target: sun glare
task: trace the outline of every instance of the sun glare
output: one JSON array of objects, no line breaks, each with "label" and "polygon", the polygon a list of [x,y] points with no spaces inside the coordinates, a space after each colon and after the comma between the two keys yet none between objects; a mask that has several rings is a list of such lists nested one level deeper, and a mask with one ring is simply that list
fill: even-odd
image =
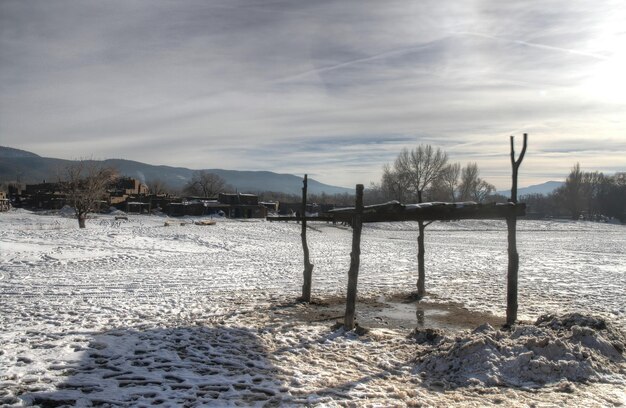
[{"label": "sun glare", "polygon": [[588,94],[601,99],[606,102],[611,103],[626,104],[626,33],[623,29],[623,22],[626,17],[626,9],[622,7],[614,11],[613,16],[602,24],[602,32],[594,39],[592,47],[596,55],[605,55],[607,59],[599,60],[590,73],[589,79],[585,82],[584,86]]},{"label": "sun glare", "polygon": [[615,103],[626,103],[626,53],[619,52],[606,60],[598,63],[594,69],[588,81],[586,82],[584,87],[589,94],[602,99],[606,102]]}]

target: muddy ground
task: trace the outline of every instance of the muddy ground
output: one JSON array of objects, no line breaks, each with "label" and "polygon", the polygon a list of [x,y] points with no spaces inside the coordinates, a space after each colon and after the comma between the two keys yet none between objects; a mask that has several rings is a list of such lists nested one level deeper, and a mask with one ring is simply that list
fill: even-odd
[{"label": "muddy ground", "polygon": [[[456,303],[419,300],[411,295],[397,294],[384,297],[371,298],[367,297],[358,299],[356,307],[356,323],[362,328],[385,328],[408,332],[416,328],[433,328],[454,331],[469,329],[473,329],[485,323],[489,324],[494,327],[499,327],[505,324],[505,318],[488,313],[471,311]],[[330,325],[343,322],[346,304],[345,298],[337,296],[317,299],[306,305],[297,302],[280,304],[271,309],[280,314],[289,313],[297,321],[313,323],[319,323],[328,322]]]}]

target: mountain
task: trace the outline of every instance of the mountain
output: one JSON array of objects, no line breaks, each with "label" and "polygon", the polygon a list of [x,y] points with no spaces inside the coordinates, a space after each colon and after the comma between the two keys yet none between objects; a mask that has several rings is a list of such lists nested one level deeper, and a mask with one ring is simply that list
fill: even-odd
[{"label": "mountain", "polygon": [[[538,194],[547,195],[551,193],[558,188],[562,186],[565,182],[557,181],[550,181],[539,184],[528,186],[529,187],[518,188],[518,197],[525,195],[532,194]],[[499,192],[498,193],[508,197],[510,196],[510,190]]]},{"label": "mountain", "polygon": [[16,158],[37,157],[41,157],[31,152],[30,152],[22,150],[6,147],[0,146],[0,158]]},{"label": "mountain", "polygon": [[[57,180],[59,175],[72,161],[68,160],[42,157],[32,153],[7,147],[0,146],[0,182],[17,181],[24,183],[37,183]],[[264,191],[272,191],[300,195],[302,186],[302,177],[289,174],[282,174],[266,171],[243,171],[216,169],[204,169],[221,177],[228,183],[242,193],[254,193]],[[135,161],[120,159],[109,159],[97,162],[117,169],[121,175],[135,178],[147,183],[153,180],[161,180],[171,188],[179,190],[190,180],[195,170],[179,167],[152,165]],[[351,189],[323,184],[309,177],[308,182],[308,191],[312,194],[318,194],[325,193],[330,195],[348,193],[354,193]]]}]

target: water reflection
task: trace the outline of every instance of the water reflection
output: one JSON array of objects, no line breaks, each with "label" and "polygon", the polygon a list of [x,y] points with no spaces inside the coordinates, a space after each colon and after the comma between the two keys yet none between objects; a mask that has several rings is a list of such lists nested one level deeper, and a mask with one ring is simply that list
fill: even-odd
[{"label": "water reflection", "polygon": [[418,326],[424,326],[425,320],[425,314],[424,310],[418,308],[416,311],[417,323]]}]

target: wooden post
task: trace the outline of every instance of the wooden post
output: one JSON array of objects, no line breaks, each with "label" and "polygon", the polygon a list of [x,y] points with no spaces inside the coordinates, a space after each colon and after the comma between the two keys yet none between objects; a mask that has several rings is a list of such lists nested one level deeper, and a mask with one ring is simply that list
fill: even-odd
[{"label": "wooden post", "polygon": [[417,297],[421,299],[426,295],[425,287],[425,243],[424,239],[425,229],[425,225],[424,221],[418,221],[418,251],[417,255],[418,259],[418,270],[417,293]]},{"label": "wooden post", "polygon": [[357,293],[357,284],[360,260],[360,245],[362,226],[363,202],[363,194],[364,186],[357,183],[356,188],[355,211],[352,220],[353,235],[352,242],[351,262],[350,264],[345,317],[344,326],[346,330],[354,330],[354,322]]},{"label": "wooden post", "polygon": [[[516,245],[516,223],[517,219],[516,215],[512,215],[506,218],[508,237],[508,260],[507,283],[507,300],[506,325],[510,326],[514,325],[517,319],[518,301],[517,297],[518,293],[518,284],[519,256]],[[510,136],[510,153],[512,169],[512,177],[511,202],[517,204],[517,188],[518,170],[524,157],[527,146],[527,133],[523,134],[523,147],[518,160],[515,159],[514,144],[514,136]]]},{"label": "wooden post", "polygon": [[307,242],[306,233],[307,226],[306,219],[307,188],[307,176],[305,173],[303,181],[301,213],[301,235],[304,257],[304,264],[303,281],[301,301],[310,302],[311,298],[312,276],[313,266],[310,262],[309,255],[309,250]]},{"label": "wooden post", "polygon": [[[418,249],[417,253],[418,261],[418,271],[417,290],[417,294],[418,298],[424,297],[426,292],[425,289],[425,246],[424,241],[425,225],[424,221],[418,221]],[[422,192],[420,189],[418,192],[418,203],[422,203]]]}]

